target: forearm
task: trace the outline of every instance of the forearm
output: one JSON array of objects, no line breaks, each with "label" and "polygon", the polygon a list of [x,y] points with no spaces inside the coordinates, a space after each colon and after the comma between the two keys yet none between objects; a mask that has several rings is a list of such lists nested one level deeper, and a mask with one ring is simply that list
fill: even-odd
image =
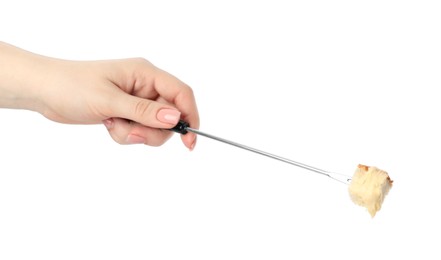
[{"label": "forearm", "polygon": [[38,93],[44,83],[44,79],[48,76],[44,72],[44,66],[47,66],[47,58],[31,53],[2,42],[0,42],[0,108],[11,108],[35,110],[39,104]]}]

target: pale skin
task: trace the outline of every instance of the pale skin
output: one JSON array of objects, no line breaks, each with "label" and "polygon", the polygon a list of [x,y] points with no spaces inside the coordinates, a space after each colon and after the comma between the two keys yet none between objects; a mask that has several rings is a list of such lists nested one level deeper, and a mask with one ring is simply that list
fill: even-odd
[{"label": "pale skin", "polygon": [[[140,143],[152,146],[160,146],[170,138],[173,132],[166,130],[175,126],[180,119],[189,123],[192,128],[199,128],[199,117],[195,100],[192,89],[174,76],[158,68],[143,58],[137,58],[114,60],[88,61],[76,61],[57,59],[39,55],[29,52],[6,43],[0,42],[0,108],[25,109],[37,112],[49,119],[57,122],[71,124],[94,124],[103,123],[114,140],[121,144],[131,144]],[[196,135],[191,132],[181,136],[183,144],[192,151],[196,143]]]}]

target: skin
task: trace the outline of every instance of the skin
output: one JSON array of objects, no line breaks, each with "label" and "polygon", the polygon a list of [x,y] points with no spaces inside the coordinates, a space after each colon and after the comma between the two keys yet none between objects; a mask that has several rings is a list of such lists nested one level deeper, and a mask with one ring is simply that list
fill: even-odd
[{"label": "skin", "polygon": [[[93,124],[104,123],[111,137],[120,144],[128,144],[141,143],[152,146],[160,146],[170,138],[172,132],[164,129],[173,128],[181,118],[189,123],[192,128],[199,128],[199,117],[194,95],[192,89],[174,76],[158,68],[143,58],[136,58],[116,60],[88,61],[74,61],[51,58],[35,54],[5,43],[0,42],[0,108],[26,109],[37,112],[49,119],[57,122],[71,124]],[[192,151],[196,142],[196,135],[191,133],[181,136],[185,146]]]}]

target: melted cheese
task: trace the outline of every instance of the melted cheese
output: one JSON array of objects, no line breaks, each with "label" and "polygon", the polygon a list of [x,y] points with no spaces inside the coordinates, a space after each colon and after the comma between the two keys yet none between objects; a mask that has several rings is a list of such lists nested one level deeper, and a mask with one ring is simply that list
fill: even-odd
[{"label": "melted cheese", "polygon": [[360,164],[355,172],[350,184],[349,189],[349,193],[351,198],[354,203],[361,206],[366,207],[371,216],[374,217],[376,213],[380,210],[385,197],[388,193],[392,185],[392,181],[386,172],[375,167],[368,167]]}]

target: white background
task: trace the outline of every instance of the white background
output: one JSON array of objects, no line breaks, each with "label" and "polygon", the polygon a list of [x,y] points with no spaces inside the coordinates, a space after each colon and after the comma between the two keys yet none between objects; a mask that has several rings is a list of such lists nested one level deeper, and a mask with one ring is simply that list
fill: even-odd
[{"label": "white background", "polygon": [[56,124],[30,111],[0,110],[0,259],[338,259],[400,259],[441,259],[440,166],[441,9],[437,1],[261,1],[126,1],[113,4],[109,1],[2,1],[0,8],[0,40],[40,54],[66,59],[85,60],[143,57],[180,78],[195,90],[201,117],[201,130],[324,169],[352,175],[358,163],[377,166],[389,172],[395,184],[377,215],[373,220],[365,209],[352,204],[346,186],[323,176],[201,137],[195,150],[188,153],[176,135],[160,148],[138,145],[122,146],[113,142],[102,125],[90,126]]}]

